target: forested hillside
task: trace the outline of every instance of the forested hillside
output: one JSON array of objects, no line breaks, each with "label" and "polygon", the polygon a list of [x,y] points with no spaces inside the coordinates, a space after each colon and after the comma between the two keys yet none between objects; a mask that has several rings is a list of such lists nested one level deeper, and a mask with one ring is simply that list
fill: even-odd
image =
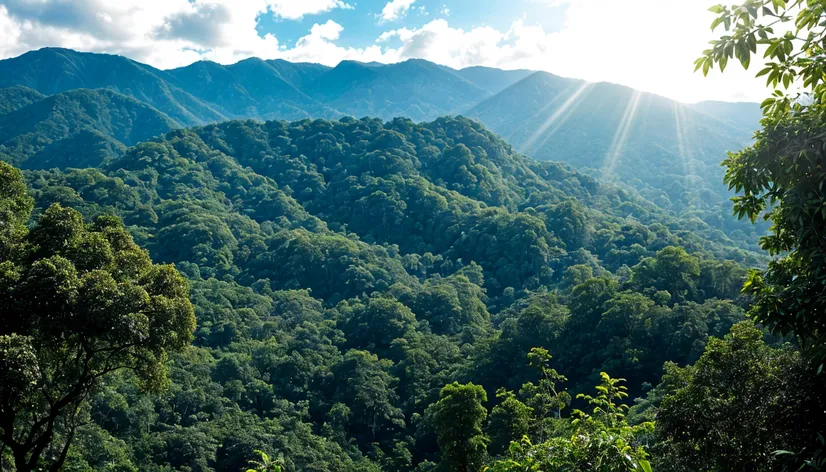
[{"label": "forested hillside", "polygon": [[724,172],[720,165],[721,157],[746,145],[759,125],[760,111],[756,104],[705,103],[686,105],[655,95],[608,83],[594,84],[562,78],[543,72],[538,72],[476,106],[466,114],[478,119],[521,151],[538,159],[567,162],[586,173],[600,179],[626,183],[639,190],[642,196],[674,214],[698,218],[739,240],[748,240],[755,249],[757,238],[767,230],[767,225],[755,225],[732,218],[730,214],[730,191],[721,184]]},{"label": "forested hillside", "polygon": [[110,90],[102,89],[91,90],[79,89],[44,97],[33,90],[22,87],[0,89],[0,99],[6,99],[8,112],[0,115],[0,155],[4,160],[23,168],[86,167],[97,166],[122,154],[126,147],[168,132],[181,126],[158,110],[137,100]]},{"label": "forested hillside", "polygon": [[153,106],[174,120],[184,125],[190,125],[227,119],[223,115],[182,89],[185,85],[177,82],[165,72],[118,55],[94,54],[84,54],[71,50],[56,48],[45,48],[17,57],[0,61],[0,88],[15,86],[24,86],[48,95],[84,88],[89,89],[106,88],[118,91]]},{"label": "forested hillside", "polygon": [[[609,83],[590,83],[527,70],[454,69],[418,59],[392,64],[343,60],[335,67],[252,58],[228,65],[204,61],[166,72],[119,56],[46,48],[0,61],[0,471],[19,472],[773,472],[826,470],[826,131],[826,10],[820,1],[742,0],[741,5],[712,5],[714,39],[693,63],[701,74],[764,63],[756,77],[771,89],[762,104],[705,102],[689,105]],[[506,35],[486,26],[464,31],[437,19],[414,31],[408,21],[433,13],[422,5],[389,3],[371,19],[389,29],[368,49],[338,48],[342,25],[331,19],[291,44],[272,33],[318,6],[267,2],[266,11],[192,2],[189,13],[149,17],[147,8],[128,6],[128,19],[65,2],[25,4],[0,5],[0,23],[13,30],[0,55],[57,37],[90,48],[175,57],[248,57],[259,39],[285,57],[378,57],[451,57],[458,63],[522,64],[554,41],[596,29],[610,41],[617,35],[579,4],[558,6],[566,19],[561,31],[515,22]],[[605,71],[617,79],[645,73],[693,84],[681,70],[657,70],[681,54],[688,31],[675,34],[674,21],[695,21],[684,1],[641,16],[629,1],[608,20],[646,35],[619,48],[626,71]],[[581,61],[600,68],[592,50],[557,56],[562,70]],[[335,10],[312,13],[348,17],[358,5],[336,1]],[[727,96],[698,86],[695,96]],[[752,90],[735,76],[736,93]]]},{"label": "forested hillside", "polygon": [[22,86],[11,87],[0,89],[0,114],[5,114],[19,109],[44,98],[44,95],[30,88]]},{"label": "forested hillside", "polygon": [[121,57],[47,48],[0,62],[0,87],[26,86],[48,95],[78,88],[108,88],[140,100],[184,126],[216,122],[232,118],[281,119],[375,117],[387,120],[402,116],[420,122],[446,115],[463,115],[475,118],[523,152],[539,160],[566,162],[601,180],[617,180],[638,190],[642,196],[674,215],[700,219],[754,250],[767,225],[754,226],[732,219],[719,161],[727,154],[748,143],[759,124],[759,109],[753,104],[704,103],[687,105],[610,83],[591,84],[542,72],[510,71],[479,67],[457,70],[418,59],[395,64],[360,63],[346,60],[333,68],[313,64],[251,58],[231,65],[203,62],[165,72]]},{"label": "forested hillside", "polygon": [[[98,168],[28,171],[25,176],[38,213],[55,203],[78,210],[88,220],[107,213],[121,216],[135,239],[157,263],[172,263],[189,278],[197,323],[192,347],[171,357],[170,388],[161,395],[141,395],[126,374],[110,378],[91,400],[89,419],[66,461],[75,470],[242,470],[258,448],[279,454],[287,470],[429,470],[440,458],[434,416],[442,387],[454,381],[471,382],[487,389],[485,409],[498,405],[497,388],[513,389],[527,403],[543,404],[526,385],[544,378],[527,360],[532,347],[550,351],[554,367],[569,378],[558,386],[572,393],[591,391],[603,371],[625,378],[633,399],[658,382],[664,362],[690,363],[699,357],[709,336],[721,336],[745,316],[739,290],[747,267],[762,262],[707,227],[676,220],[640,198],[556,164],[532,161],[471,120],[448,118],[420,124],[405,120],[346,119],[338,121],[259,122],[237,121],[180,131],[129,148],[123,156]],[[491,425],[499,431],[490,454],[499,454],[523,432]],[[562,425],[548,419],[531,427],[543,438]]]}]

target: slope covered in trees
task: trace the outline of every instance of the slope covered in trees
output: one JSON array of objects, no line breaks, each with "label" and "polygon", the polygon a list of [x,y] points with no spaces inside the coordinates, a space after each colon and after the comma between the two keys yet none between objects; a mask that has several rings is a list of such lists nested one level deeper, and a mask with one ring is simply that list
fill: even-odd
[{"label": "slope covered in trees", "polygon": [[78,89],[43,98],[30,89],[16,87],[9,89],[0,89],[0,94],[11,102],[13,97],[19,105],[15,110],[0,115],[0,154],[7,161],[24,168],[79,167],[97,166],[120,155],[126,147],[165,133],[179,127],[177,123],[151,106],[113,91],[102,89],[94,90]]},{"label": "slope covered in trees", "polygon": [[[171,357],[169,390],[159,395],[141,395],[127,374],[110,378],[89,402],[89,418],[66,460],[73,468],[137,470],[242,470],[259,448],[276,455],[287,470],[431,470],[436,462],[469,460],[473,447],[446,456],[437,413],[463,398],[492,413],[473,419],[486,436],[494,427],[499,443],[490,454],[505,454],[501,445],[521,437],[500,408],[546,408],[547,372],[528,362],[531,348],[546,348],[555,367],[569,378],[557,386],[572,393],[593,391],[602,370],[627,379],[628,392],[635,398],[658,381],[664,361],[687,363],[699,357],[709,336],[721,336],[744,315],[738,292],[747,266],[761,262],[705,225],[674,219],[634,194],[596,181],[559,164],[532,161],[471,120],[448,118],[428,123],[343,119],[339,121],[258,122],[238,121],[179,131],[130,148],[123,156],[98,168],[27,171],[26,178],[38,210],[56,203],[79,210],[89,220],[106,213],[121,216],[136,240],[157,263],[172,263],[189,278],[197,322],[193,347]],[[547,419],[524,423],[533,437],[547,437],[567,427]],[[454,381],[478,386],[442,390]],[[519,396],[495,395],[500,386]],[[607,419],[588,416],[594,426]]]},{"label": "slope covered in trees", "polygon": [[207,104],[194,97],[183,89],[184,84],[178,83],[168,73],[117,55],[79,53],[72,50],[56,48],[44,48],[36,51],[31,51],[18,57],[0,61],[0,88],[22,85],[48,95],[84,88],[109,88],[151,105],[183,125],[190,125],[227,119]]},{"label": "slope covered in trees", "polygon": [[758,237],[765,233],[767,225],[754,225],[731,218],[729,190],[721,184],[724,171],[719,164],[727,152],[736,151],[746,145],[759,125],[759,109],[756,104],[705,103],[686,105],[655,95],[608,83],[590,83],[562,78],[543,72],[538,72],[475,106],[466,115],[478,119],[521,151],[538,159],[567,162],[586,173],[600,179],[624,182],[639,190],[642,196],[674,214],[699,218],[739,240],[748,240],[755,249]]},{"label": "slope covered in trees", "polygon": [[756,250],[758,237],[767,229],[765,225],[755,227],[733,220],[728,209],[729,192],[720,182],[723,174],[718,164],[724,156],[748,143],[758,126],[759,112],[754,104],[705,103],[686,105],[610,83],[588,84],[542,72],[510,71],[479,67],[456,70],[421,60],[411,60],[396,64],[361,63],[347,60],[333,68],[312,64],[251,58],[229,66],[205,61],[165,72],[121,57],[46,48],[0,62],[0,87],[21,85],[49,95],[77,88],[110,88],[151,105],[184,126],[209,123],[236,118],[285,119],[357,117],[369,116],[389,120],[400,116],[423,122],[445,115],[466,115],[479,120],[519,149],[537,159],[567,162],[599,179],[616,179],[637,189],[646,198],[674,215],[698,218]]},{"label": "slope covered in trees", "polygon": [[15,86],[1,89],[0,90],[0,114],[4,114],[15,111],[28,105],[44,98],[44,95],[37,91],[23,86]]}]

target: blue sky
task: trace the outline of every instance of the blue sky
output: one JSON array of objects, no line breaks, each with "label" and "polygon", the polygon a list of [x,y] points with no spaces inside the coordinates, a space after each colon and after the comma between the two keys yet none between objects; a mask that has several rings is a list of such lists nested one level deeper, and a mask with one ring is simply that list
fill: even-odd
[{"label": "blue sky", "polygon": [[228,64],[250,57],[321,63],[332,67],[344,60],[398,62],[417,57],[456,68],[480,65],[499,68],[540,70],[590,81],[609,81],[687,102],[703,100],[759,101],[768,93],[753,76],[760,63],[747,72],[731,66],[723,76],[715,73],[709,78],[693,73],[693,61],[713,37],[708,26],[713,17],[707,10],[712,0],[272,0],[0,0],[0,60],[46,46],[65,47],[83,51],[119,54],[164,69],[183,66],[202,59]]}]

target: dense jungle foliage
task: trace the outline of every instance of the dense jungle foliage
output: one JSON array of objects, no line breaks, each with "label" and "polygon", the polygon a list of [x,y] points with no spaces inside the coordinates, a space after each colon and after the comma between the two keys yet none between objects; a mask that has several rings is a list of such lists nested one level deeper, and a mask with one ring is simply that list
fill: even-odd
[{"label": "dense jungle foliage", "polygon": [[[224,67],[206,62],[164,73],[118,57],[45,50],[0,63],[22,86],[0,92],[10,137],[1,159],[0,175],[0,470],[188,471],[643,472],[825,470],[826,387],[823,311],[824,263],[823,128],[826,94],[823,25],[823,1],[747,0],[741,5],[711,7],[726,32],[695,63],[705,73],[736,59],[746,68],[761,44],[768,64],[760,73],[776,91],[763,103],[764,119],[752,145],[727,157],[725,175],[737,217],[773,225],[756,250],[751,233],[708,221],[708,208],[692,214],[666,204],[691,205],[686,192],[693,173],[682,183],[655,169],[687,161],[646,159],[639,146],[668,142],[662,127],[618,125],[632,160],[606,162],[601,181],[561,164],[531,160],[477,123],[463,117],[428,121],[341,118],[330,106],[403,76],[436,83],[439,76],[455,76],[443,107],[471,100],[491,69],[455,71],[418,60],[385,67],[345,62],[335,69],[255,59]],[[640,111],[640,123],[673,115],[682,144],[703,138],[709,151],[726,139],[693,125],[689,113],[655,97],[635,92],[626,106],[625,119]],[[140,93],[57,90],[41,73],[59,56],[68,74],[61,87],[98,83],[97,72],[116,60]],[[234,115],[296,112],[302,104],[339,120],[233,121],[164,133],[179,123],[156,120],[148,101],[190,126]],[[398,83],[399,103],[379,94],[363,110],[436,112],[439,108]],[[636,159],[660,164],[639,176],[641,194],[607,182]],[[748,126],[749,119],[719,104],[699,104],[696,113],[721,113],[720,129]],[[487,83],[504,94],[541,76],[516,70]],[[620,101],[607,99],[585,110],[619,117]],[[91,131],[113,142],[111,150],[73,137]],[[254,93],[268,76],[286,100]],[[543,121],[533,138],[559,131],[553,121]],[[773,25],[794,22],[797,34],[775,33]],[[221,83],[233,83],[235,95],[221,96]],[[664,181],[675,195],[656,195]],[[485,106],[495,111],[496,95]]]},{"label": "dense jungle foliage", "polygon": [[[508,455],[508,442],[529,438],[543,448],[543,440],[571,435],[571,408],[582,408],[581,436],[616,427],[619,435],[607,446],[568,444],[572,459],[592,448],[631,443],[635,467],[649,464],[637,434],[648,426],[621,426],[620,412],[659,382],[664,362],[688,365],[700,358],[710,337],[722,337],[743,318],[747,300],[738,294],[748,267],[763,263],[761,256],[732,247],[727,238],[701,224],[674,219],[629,192],[594,181],[559,164],[531,161],[473,121],[449,118],[418,125],[406,119],[278,122],[238,121],[179,131],[128,149],[123,156],[99,168],[28,171],[24,174],[40,220],[54,204],[78,210],[89,222],[108,214],[121,217],[137,243],[158,263],[172,263],[188,280],[197,323],[192,346],[169,357],[169,388],[159,394],[142,393],[129,370],[105,377],[93,391],[66,459],[65,470],[243,470],[263,449],[288,470],[430,470],[457,461],[477,466]],[[480,437],[461,450],[445,452],[450,433],[443,428],[455,417],[442,412],[477,404],[468,420]],[[591,393],[595,385],[612,385],[607,394],[577,399],[577,393]],[[63,441],[68,431],[58,426],[54,435]]]}]

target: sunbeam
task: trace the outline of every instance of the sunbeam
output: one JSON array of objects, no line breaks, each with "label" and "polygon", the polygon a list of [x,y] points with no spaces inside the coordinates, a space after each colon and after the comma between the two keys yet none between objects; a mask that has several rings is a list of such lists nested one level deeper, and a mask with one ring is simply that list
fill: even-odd
[{"label": "sunbeam", "polygon": [[602,177],[607,178],[612,175],[616,167],[617,162],[627,138],[636,115],[637,110],[642,93],[635,90],[627,106],[622,119],[615,134],[608,152],[602,167]]},{"label": "sunbeam", "polygon": [[[544,137],[543,144],[561,127],[580,103],[579,98],[589,91],[593,84],[588,82],[583,82],[565,102],[551,114],[548,118],[525,143],[521,148],[526,152],[531,149],[536,142],[540,137]],[[547,132],[553,125],[554,128]]]},{"label": "sunbeam", "polygon": [[685,123],[684,110],[682,105],[675,102],[673,104],[673,110],[678,148],[680,155],[680,161],[685,175],[684,184],[687,189],[689,204],[694,205],[698,196],[695,188],[692,184],[693,176],[695,175],[694,160],[692,153],[685,131]]}]

